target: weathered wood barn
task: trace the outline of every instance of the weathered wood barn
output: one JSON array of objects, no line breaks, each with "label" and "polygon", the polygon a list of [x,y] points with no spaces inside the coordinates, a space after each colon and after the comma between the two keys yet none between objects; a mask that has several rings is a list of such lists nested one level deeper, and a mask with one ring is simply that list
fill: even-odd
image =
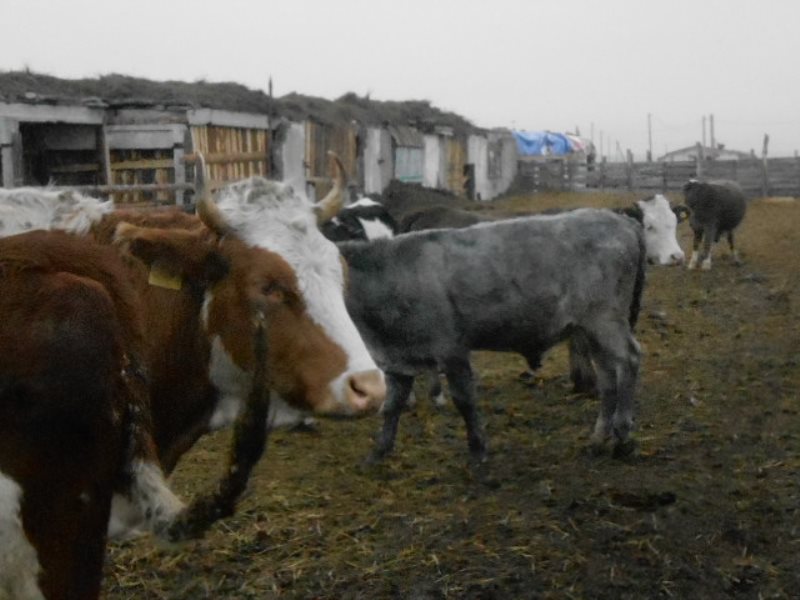
[{"label": "weathered wood barn", "polygon": [[115,75],[89,80],[66,80],[24,72],[0,74],[0,181],[4,187],[43,185],[79,187],[91,193],[110,195],[122,203],[181,203],[187,200],[196,152],[205,154],[213,186],[256,174],[280,178],[303,188],[313,197],[326,192],[329,181],[327,150],[338,152],[349,174],[353,192],[380,193],[392,179],[445,189],[461,195],[488,200],[505,191],[517,172],[510,132],[480,130],[459,116],[440,111],[426,102],[378,102],[349,93],[335,102],[293,94],[277,99],[236,84],[156,82]]}]

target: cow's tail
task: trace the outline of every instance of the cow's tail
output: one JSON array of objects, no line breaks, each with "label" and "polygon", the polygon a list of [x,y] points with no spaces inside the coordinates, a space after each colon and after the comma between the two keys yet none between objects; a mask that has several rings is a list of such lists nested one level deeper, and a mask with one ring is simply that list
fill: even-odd
[{"label": "cow's tail", "polygon": [[643,230],[639,227],[638,236],[638,258],[636,268],[637,269],[629,315],[629,323],[632,330],[635,328],[641,309],[642,296],[644,289],[646,277],[646,248]]}]

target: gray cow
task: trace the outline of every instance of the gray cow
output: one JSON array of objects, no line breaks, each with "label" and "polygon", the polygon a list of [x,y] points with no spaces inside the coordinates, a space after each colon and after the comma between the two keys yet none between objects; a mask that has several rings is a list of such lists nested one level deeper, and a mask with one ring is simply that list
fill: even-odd
[{"label": "gray cow", "polygon": [[702,182],[693,179],[686,183],[683,188],[686,204],[690,211],[689,222],[694,234],[693,253],[687,268],[695,269],[699,262],[702,270],[711,269],[711,244],[718,242],[722,235],[726,234],[730,249],[736,264],[741,263],[734,245],[734,230],[743,220],[746,210],[746,202],[743,192],[737,183],[730,181]]},{"label": "gray cow", "polygon": [[376,361],[386,372],[388,392],[384,408],[384,425],[372,457],[378,461],[392,451],[399,419],[417,374],[440,368],[446,375],[454,402],[466,422],[468,443],[472,456],[481,461],[486,455],[485,437],[477,408],[469,355],[472,350],[514,351],[530,360],[566,338],[582,341],[597,369],[597,381],[602,406],[594,428],[593,441],[599,444],[614,436],[618,452],[630,451],[629,435],[633,422],[633,403],[641,350],[632,333],[644,283],[646,252],[642,228],[633,220],[605,210],[583,209],[558,215],[529,217],[480,224],[466,229],[420,231],[391,239],[338,244],[349,266],[348,309]]}]

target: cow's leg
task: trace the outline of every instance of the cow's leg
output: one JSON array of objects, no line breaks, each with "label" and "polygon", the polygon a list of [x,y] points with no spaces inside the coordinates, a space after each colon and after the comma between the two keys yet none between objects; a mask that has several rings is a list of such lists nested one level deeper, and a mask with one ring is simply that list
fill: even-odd
[{"label": "cow's leg", "polygon": [[144,373],[135,357],[128,357],[121,389],[126,405],[131,407],[126,432],[128,442],[123,476],[116,486],[112,500],[108,531],[109,538],[124,538],[140,533],[140,526],[159,535],[164,534],[173,521],[185,508],[184,503],[170,490],[158,458],[156,444],[152,436],[153,424],[146,400],[148,392]]},{"label": "cow's leg", "polygon": [[41,569],[36,550],[25,533],[20,515],[21,511],[22,491],[17,482],[0,472],[0,540],[3,544],[0,548],[0,598],[21,598],[35,600],[44,600],[38,581]]},{"label": "cow's leg", "polygon": [[742,262],[735,247],[734,238],[734,234],[732,230],[727,233],[727,238],[729,246],[734,263],[738,266],[742,265]]},{"label": "cow's leg", "polygon": [[405,407],[414,382],[414,377],[408,375],[386,372],[387,396],[382,410],[384,418],[382,429],[379,434],[374,448],[369,458],[369,462],[378,462],[390,454],[393,450],[399,422],[400,415]]},{"label": "cow's leg", "polygon": [[689,262],[687,266],[688,269],[693,269],[697,268],[698,261],[700,248],[703,238],[703,228],[693,229],[693,250],[692,255]]},{"label": "cow's leg", "polygon": [[700,261],[702,270],[711,270],[711,249],[714,242],[718,237],[717,227],[713,225],[706,230],[703,240],[702,251],[698,261]]},{"label": "cow's leg", "polygon": [[435,369],[428,372],[426,377],[428,389],[428,395],[431,400],[437,407],[441,407],[445,406],[446,402],[438,369]]},{"label": "cow's leg", "polygon": [[467,358],[460,358],[447,361],[445,371],[451,394],[454,403],[465,421],[468,445],[472,458],[481,463],[486,459],[487,447],[483,425],[477,407],[474,378],[471,366]]},{"label": "cow's leg", "polygon": [[592,358],[597,366],[598,390],[601,401],[601,407],[592,437],[594,445],[601,444],[613,435],[616,444],[615,452],[621,454],[629,453],[632,448],[629,438],[634,419],[634,399],[640,361],[641,349],[631,332],[627,322],[607,322],[596,327],[589,333]]},{"label": "cow's leg", "polygon": [[569,339],[569,349],[570,377],[573,384],[573,388],[576,393],[583,393],[592,394],[596,392],[597,386],[597,380],[595,371],[591,361],[591,352],[589,344],[584,333],[580,331],[576,331]]},{"label": "cow's leg", "polygon": [[528,370],[524,371],[519,375],[519,379],[525,382],[533,382],[535,379],[535,374],[537,370],[541,368],[542,356],[542,352],[538,351],[529,351],[521,353],[528,365]]}]

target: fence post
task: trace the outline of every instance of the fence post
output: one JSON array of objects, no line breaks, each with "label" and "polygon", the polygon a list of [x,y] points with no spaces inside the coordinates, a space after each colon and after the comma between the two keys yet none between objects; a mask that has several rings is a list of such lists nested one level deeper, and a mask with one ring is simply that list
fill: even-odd
[{"label": "fence post", "polygon": [[701,144],[698,142],[696,145],[697,154],[696,159],[696,178],[700,180],[703,176],[703,169],[705,156],[704,155],[704,150]]},{"label": "fence post", "polygon": [[[173,148],[174,176],[174,183],[179,185],[186,183],[186,170],[184,158],[185,151],[183,145],[175,144]],[[175,193],[175,205],[183,206],[185,200],[183,188],[176,188]],[[198,168],[199,163],[195,163],[195,168]]]},{"label": "fence post", "polygon": [[767,159],[768,151],[769,135],[765,134],[764,136],[762,152],[762,197],[767,197],[769,194],[769,180],[768,163]]},{"label": "fence post", "polygon": [[601,176],[600,177],[600,187],[603,192],[606,188],[606,171],[607,159],[604,155],[601,160],[600,169]]},{"label": "fence post", "polygon": [[626,154],[626,183],[628,191],[633,191],[634,176],[633,169],[633,155],[630,149],[627,149]]},{"label": "fence post", "polygon": [[794,195],[796,196],[800,196],[800,156],[796,150],[794,154],[795,162],[795,168],[797,176],[797,188]]},{"label": "fence post", "polygon": [[104,122],[100,125],[96,131],[96,148],[98,159],[98,163],[100,167],[100,183],[112,186],[113,182],[111,171],[111,162],[105,120],[104,118]]}]

